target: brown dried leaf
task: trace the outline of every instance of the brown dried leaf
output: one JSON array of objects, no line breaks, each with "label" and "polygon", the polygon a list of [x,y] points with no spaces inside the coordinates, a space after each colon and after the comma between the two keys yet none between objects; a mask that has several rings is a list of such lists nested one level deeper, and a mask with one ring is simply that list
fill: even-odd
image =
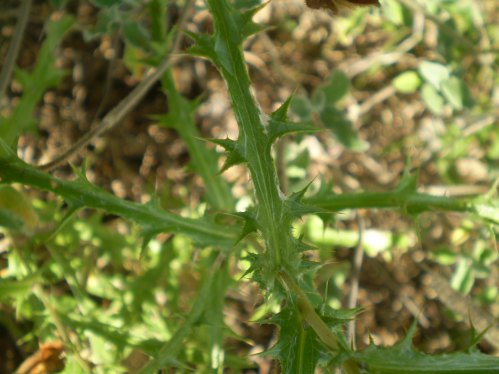
[{"label": "brown dried leaf", "polygon": [[64,362],[62,356],[64,348],[62,342],[57,341],[41,344],[40,345],[39,350],[27,358],[19,367],[16,372],[16,374],[49,374],[61,371],[64,367]]}]

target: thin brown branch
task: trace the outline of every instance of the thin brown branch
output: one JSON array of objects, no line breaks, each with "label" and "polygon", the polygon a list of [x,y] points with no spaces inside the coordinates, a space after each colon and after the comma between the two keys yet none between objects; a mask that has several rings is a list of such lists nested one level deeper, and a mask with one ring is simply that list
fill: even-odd
[{"label": "thin brown branch", "polygon": [[13,70],[16,62],[23,37],[29,17],[32,1],[33,0],[23,0],[19,8],[18,21],[16,25],[11,43],[0,74],[0,108],[2,103],[2,99],[5,94]]},{"label": "thin brown branch", "polygon": [[178,53],[183,36],[182,29],[187,21],[190,10],[195,0],[187,0],[185,4],[182,16],[177,25],[177,32],[171,50],[159,67],[148,76],[126,97],[103,118],[103,120],[81,138],[72,146],[52,161],[46,164],[39,166],[40,170],[48,171],[53,169],[65,162],[71,157],[87,145],[94,139],[104,133],[118,125],[126,115],[130,113],[144,97],[149,90],[163,75],[167,69],[177,62],[180,57]]}]

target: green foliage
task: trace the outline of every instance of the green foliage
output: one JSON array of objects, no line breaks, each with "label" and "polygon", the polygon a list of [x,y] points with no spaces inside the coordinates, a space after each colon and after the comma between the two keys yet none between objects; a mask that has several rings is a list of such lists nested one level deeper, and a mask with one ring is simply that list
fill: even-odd
[{"label": "green foliage", "polygon": [[413,71],[409,71],[399,74],[392,82],[394,86],[398,92],[407,94],[414,93],[418,89],[421,84],[421,80],[419,76]]},{"label": "green foliage", "polygon": [[18,137],[27,130],[32,130],[36,124],[36,120],[33,117],[33,111],[47,89],[56,86],[65,73],[56,67],[54,63],[55,59],[54,52],[64,35],[70,28],[74,21],[72,17],[68,16],[64,16],[57,20],[47,22],[46,27],[46,37],[41,47],[36,64],[30,72],[18,69],[16,72],[16,78],[22,87],[24,94],[10,116],[6,117],[0,116],[0,138],[10,146],[15,147]]},{"label": "green foliage", "polygon": [[184,141],[189,151],[193,170],[203,178],[206,188],[206,199],[212,208],[228,211],[232,210],[233,202],[229,191],[229,187],[218,174],[217,156],[213,151],[201,146],[200,137],[195,124],[194,115],[197,108],[197,101],[192,102],[182,97],[176,88],[170,73],[168,71],[163,78],[162,83],[168,98],[169,107],[176,108],[165,115],[155,117],[160,125],[174,128],[179,134]]},{"label": "green foliage", "polygon": [[418,373],[464,373],[468,374],[475,373],[493,373],[497,371],[498,364],[496,358],[476,352],[467,352],[444,355],[429,356],[414,350],[411,343],[415,330],[414,324],[405,338],[395,346],[388,348],[381,348],[371,344],[366,350],[361,353],[356,354],[357,359],[367,364],[369,372],[383,374],[399,373],[403,374]]},{"label": "green foliage", "polygon": [[0,186],[0,225],[12,229],[19,230],[23,228],[30,229],[34,229],[38,222],[38,218],[28,198],[23,194],[10,186]]},{"label": "green foliage", "polygon": [[327,83],[317,88],[312,94],[310,99],[302,96],[297,97],[292,101],[291,108],[292,112],[299,117],[300,121],[310,122],[313,115],[318,115],[322,126],[330,130],[339,142],[346,147],[355,151],[365,151],[368,147],[367,143],[358,138],[358,135],[353,128],[350,120],[348,120],[344,112],[338,108],[337,103],[348,93],[349,87],[349,81],[347,76],[342,71],[333,71]]},{"label": "green foliage", "polygon": [[[341,70],[333,70],[328,80],[307,95],[293,95],[268,117],[263,114],[251,90],[251,82],[243,52],[243,42],[263,28],[251,19],[264,6],[257,1],[206,0],[213,20],[213,33],[186,32],[193,43],[188,52],[212,61],[226,83],[239,131],[238,139],[201,139],[195,118],[201,99],[189,100],[178,91],[171,69],[160,79],[169,112],[150,115],[157,125],[175,130],[188,149],[191,170],[204,181],[206,210],[184,207],[179,213],[162,209],[156,195],[144,205],[121,199],[88,181],[85,168],[74,168],[72,181],[57,177],[24,162],[15,151],[18,138],[36,125],[34,110],[46,90],[57,85],[64,73],[54,67],[54,51],[74,22],[70,16],[47,22],[47,34],[32,72],[17,71],[16,77],[24,91],[11,114],[0,119],[0,226],[10,242],[0,259],[7,265],[0,274],[0,301],[22,321],[29,321],[30,327],[19,332],[12,323],[8,332],[24,342],[63,340],[67,356],[65,372],[125,372],[126,360],[136,354],[146,357],[139,372],[152,373],[169,367],[187,371],[222,373],[225,369],[240,370],[253,366],[229,347],[229,340],[245,341],[227,326],[224,317],[228,290],[248,279],[258,284],[264,296],[265,317],[259,323],[276,325],[280,336],[264,354],[277,358],[284,373],[315,373],[320,367],[327,371],[339,368],[346,373],[489,373],[499,371],[499,359],[477,352],[478,334],[467,351],[434,356],[417,351],[412,344],[416,323],[401,341],[389,348],[372,344],[358,351],[346,341],[343,327],[361,311],[337,308],[349,266],[333,266],[310,260],[309,254],[318,250],[320,255],[333,247],[360,247],[371,257],[414,245],[409,233],[372,229],[361,233],[327,226],[336,213],[357,209],[394,209],[415,219],[436,211],[461,213],[468,218],[452,235],[450,244],[429,250],[436,263],[455,266],[450,285],[467,295],[477,280],[490,277],[498,248],[492,248],[499,222],[497,194],[493,191],[478,198],[455,198],[418,192],[418,173],[405,172],[396,188],[383,192],[334,193],[331,185],[323,183],[318,191],[303,171],[309,166],[308,152],[302,151],[290,163],[302,185],[285,196],[279,187],[273,147],[284,135],[313,133],[326,128],[345,148],[361,153],[369,148],[343,110],[356,84]],[[461,67],[458,60],[473,53],[476,17],[475,7],[461,7],[457,1],[430,1],[423,10],[428,18],[453,10],[436,34],[438,58],[423,57],[410,69],[394,73],[388,80],[398,94],[418,96],[434,117],[448,121],[447,131],[438,137],[450,150],[445,154],[430,154],[439,160],[442,175],[451,181],[454,177],[453,161],[469,152],[471,142],[480,142],[491,165],[498,159],[499,137],[492,125],[462,137],[454,117],[471,109],[484,114],[492,104],[489,96],[470,98],[474,74]],[[84,32],[88,39],[112,35],[125,43],[124,63],[137,78],[146,67],[157,66],[170,46],[173,33],[165,21],[166,3],[160,0],[90,0],[98,11],[96,24]],[[220,174],[236,164],[248,169],[253,187],[253,205],[244,212],[235,212],[236,198],[231,195],[231,186]],[[394,33],[392,45],[402,44],[416,18],[404,2],[386,1],[382,11],[389,21],[382,26]],[[365,27],[365,8],[340,23],[340,40],[361,35]],[[34,198],[20,190],[18,184],[49,194],[49,199]],[[483,303],[493,303],[498,288],[488,287],[481,295]],[[221,168],[213,144],[225,149],[225,162]],[[320,277],[331,283],[322,295],[317,286]],[[62,6],[62,1],[53,1],[54,6]],[[373,63],[370,72],[380,69]]]},{"label": "green foliage", "polygon": [[42,172],[16,158],[4,158],[0,163],[2,170],[1,175],[3,182],[13,182],[29,184],[43,190],[51,191],[64,198],[69,205],[69,210],[76,210],[84,207],[104,210],[131,220],[140,226],[146,238],[150,238],[154,234],[164,231],[179,233],[187,233],[194,239],[205,244],[231,245],[236,237],[234,232],[228,231],[226,227],[220,226],[208,220],[195,220],[183,217],[164,211],[154,201],[141,205],[120,199],[98,188],[87,180],[84,172],[77,172],[77,179],[73,181],[64,181]]},{"label": "green foliage", "polygon": [[284,373],[314,373],[323,347],[312,328],[303,325],[300,315],[295,306],[289,306],[284,308],[281,312],[272,317],[271,322],[279,326],[281,332],[279,342],[267,352],[278,359],[281,363],[281,368]]}]

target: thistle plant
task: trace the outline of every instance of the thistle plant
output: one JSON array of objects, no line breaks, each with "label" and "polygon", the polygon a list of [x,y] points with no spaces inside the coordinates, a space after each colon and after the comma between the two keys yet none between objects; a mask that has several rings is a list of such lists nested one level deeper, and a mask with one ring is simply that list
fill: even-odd
[{"label": "thistle plant", "polygon": [[[34,258],[19,247],[15,257],[23,269],[10,279],[3,279],[0,290],[19,284],[25,286],[17,298],[22,301],[32,291],[50,313],[48,317],[66,347],[73,366],[67,365],[65,370],[90,371],[99,363],[86,357],[80,350],[83,345],[92,351],[98,349],[97,340],[85,337],[85,331],[98,332],[116,346],[139,349],[148,354],[148,362],[140,369],[144,374],[171,367],[188,370],[189,361],[180,361],[185,341],[200,324],[207,328],[210,354],[208,371],[223,372],[224,359],[220,352],[224,343],[223,310],[225,293],[230,283],[229,258],[238,258],[242,244],[253,247],[244,258],[251,264],[244,275],[257,283],[267,302],[277,304],[280,311],[256,322],[277,325],[278,341],[265,353],[277,359],[283,373],[314,373],[319,367],[327,372],[339,368],[346,373],[370,372],[375,373],[491,373],[499,371],[499,359],[478,352],[475,346],[478,336],[467,351],[443,355],[428,355],[417,351],[411,346],[416,324],[409,329],[405,338],[392,347],[379,347],[372,342],[365,350],[356,350],[345,337],[346,323],[357,317],[358,309],[342,310],[332,308],[314,286],[314,276],[323,264],[308,260],[303,252],[314,250],[313,244],[306,243],[294,234],[294,224],[306,215],[319,215],[324,218],[346,209],[397,208],[403,213],[416,217],[423,212],[446,211],[466,213],[492,225],[499,224],[495,197],[487,196],[477,199],[459,199],[422,193],[417,190],[417,173],[406,172],[394,191],[336,194],[325,184],[315,193],[309,192],[310,184],[304,189],[287,195],[280,190],[273,152],[275,142],[286,135],[296,133],[314,133],[318,128],[307,122],[292,122],[288,117],[292,96],[271,114],[263,113],[251,92],[251,83],[243,53],[243,41],[262,29],[252,19],[265,5],[243,10],[226,0],[206,0],[213,20],[213,34],[186,33],[194,43],[188,53],[211,60],[225,81],[239,130],[237,139],[204,139],[225,149],[225,162],[221,170],[216,169],[217,155],[199,139],[193,118],[198,103],[188,101],[177,92],[171,72],[167,70],[160,79],[171,109],[167,114],[153,116],[160,125],[175,129],[186,143],[195,169],[206,185],[206,199],[210,208],[236,218],[227,226],[215,214],[197,218],[187,218],[162,209],[155,199],[145,205],[124,200],[100,189],[87,180],[85,168],[74,168],[75,180],[63,180],[24,162],[16,154],[16,140],[26,129],[16,123],[18,117],[12,115],[0,130],[0,177],[3,185],[18,184],[53,193],[66,202],[66,212],[53,232],[37,236],[38,243],[51,247],[51,241],[76,212],[84,208],[96,209],[130,220],[139,226],[144,252],[159,232],[191,239],[195,246],[204,250],[202,280],[197,297],[183,320],[166,339],[159,339],[150,330],[143,340],[125,330],[135,324],[134,318],[125,319],[118,332],[89,316],[99,313],[99,307],[80,280],[70,276],[72,264],[53,248],[50,253],[69,285],[79,311],[65,315],[64,310],[42,286],[50,284],[49,278],[42,283],[38,278],[42,271]],[[219,175],[236,164],[246,167],[251,180],[255,206],[243,212],[235,212],[228,185]],[[9,228],[22,230],[31,214],[3,206],[2,217],[19,223]],[[159,278],[160,264],[147,275]],[[77,334],[68,333],[67,329],[75,330]],[[168,255],[160,255],[163,262]]]}]

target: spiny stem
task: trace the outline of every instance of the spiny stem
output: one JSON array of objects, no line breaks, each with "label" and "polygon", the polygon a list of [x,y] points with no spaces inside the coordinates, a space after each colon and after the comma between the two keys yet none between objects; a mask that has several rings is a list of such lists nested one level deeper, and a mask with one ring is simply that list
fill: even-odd
[{"label": "spiny stem", "polygon": [[[336,336],[332,332],[315,310],[308,299],[299,286],[290,275],[283,271],[279,271],[278,274],[278,278],[285,288],[292,293],[296,300],[299,312],[303,319],[305,321],[309,324],[320,339],[333,352],[338,353],[340,350],[340,344]],[[342,365],[344,372],[348,374],[355,374],[360,373],[358,366],[353,360],[346,360]]]},{"label": "spiny stem", "polygon": [[257,219],[266,245],[267,254],[270,261],[269,270],[273,271],[292,262],[296,254],[289,236],[290,222],[285,213],[285,208],[279,192],[277,174],[271,152],[271,147],[265,132],[260,110],[250,90],[250,81],[240,45],[235,45],[234,36],[242,32],[235,27],[229,6],[225,1],[215,0],[208,1],[215,23],[217,42],[221,42],[226,64],[219,63],[218,67],[228,86],[229,93],[234,104],[233,109],[240,131],[238,142],[242,146],[255,189],[256,198],[258,206],[258,215]]}]

